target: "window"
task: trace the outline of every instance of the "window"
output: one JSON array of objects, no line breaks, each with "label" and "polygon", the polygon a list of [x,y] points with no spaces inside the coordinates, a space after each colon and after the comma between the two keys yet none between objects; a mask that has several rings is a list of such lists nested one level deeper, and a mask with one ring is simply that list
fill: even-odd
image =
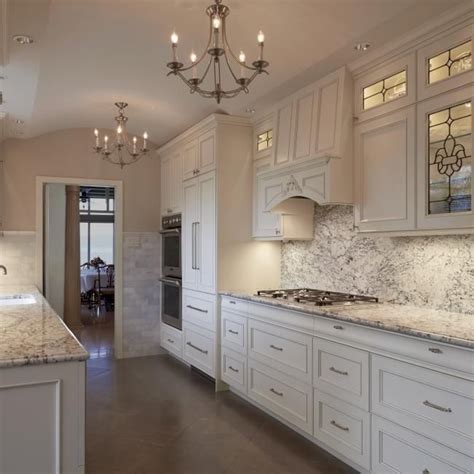
[{"label": "window", "polygon": [[363,88],[363,109],[366,110],[406,95],[407,91],[406,76],[406,70],[403,70],[382,80]]},{"label": "window", "polygon": [[443,52],[429,59],[428,68],[428,83],[431,84],[458,74],[472,68],[472,41],[468,41],[451,49]]},{"label": "window", "polygon": [[114,264],[114,188],[91,188],[81,187],[79,208],[80,212],[80,234],[81,256],[81,264],[89,262],[95,257],[99,257],[108,264]]},{"label": "window", "polygon": [[435,112],[429,115],[429,157],[428,161],[429,191],[429,214],[439,214],[470,211],[472,207],[472,194],[471,190],[472,168],[471,144],[472,140],[472,106],[470,101]]},{"label": "window", "polygon": [[272,147],[273,135],[273,131],[274,130],[270,129],[266,131],[257,135],[257,151],[263,151]]}]

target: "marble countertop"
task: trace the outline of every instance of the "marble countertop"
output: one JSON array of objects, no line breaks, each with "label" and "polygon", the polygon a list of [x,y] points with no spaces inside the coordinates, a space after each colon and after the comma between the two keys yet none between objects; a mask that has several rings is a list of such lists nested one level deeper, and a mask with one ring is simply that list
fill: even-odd
[{"label": "marble countertop", "polygon": [[449,344],[474,349],[474,315],[437,310],[424,307],[386,303],[368,303],[352,305],[317,306],[306,303],[289,302],[281,299],[276,299],[235,292],[220,292],[221,295],[228,296],[308,314],[361,325]]},{"label": "marble countertop", "polygon": [[72,361],[80,361],[88,359],[88,353],[51,307],[35,286],[18,286],[0,286],[0,295],[23,294],[33,295],[36,303],[16,306],[0,306],[0,368]]}]

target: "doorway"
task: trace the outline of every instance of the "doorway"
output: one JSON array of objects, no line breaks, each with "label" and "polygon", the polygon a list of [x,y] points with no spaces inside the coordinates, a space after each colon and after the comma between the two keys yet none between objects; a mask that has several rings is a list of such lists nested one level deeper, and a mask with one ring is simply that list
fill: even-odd
[{"label": "doorway", "polygon": [[[37,285],[56,312],[60,315],[89,351],[91,358],[108,357],[122,358],[122,311],[123,289],[122,262],[122,181],[37,177]],[[71,317],[71,307],[77,312],[77,317]]]}]

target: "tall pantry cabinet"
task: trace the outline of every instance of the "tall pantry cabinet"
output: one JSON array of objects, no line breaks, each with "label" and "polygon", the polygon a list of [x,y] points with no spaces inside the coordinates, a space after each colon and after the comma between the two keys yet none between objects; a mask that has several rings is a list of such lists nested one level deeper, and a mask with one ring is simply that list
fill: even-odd
[{"label": "tall pantry cabinet", "polygon": [[[182,305],[183,325],[182,334],[173,334],[172,340],[180,346],[173,352],[186,362],[213,377],[219,373],[219,342],[220,327],[217,295],[221,291],[229,290],[254,293],[257,289],[280,286],[280,244],[276,242],[260,242],[252,239],[253,131],[251,122],[245,118],[213,114],[161,148],[162,166],[167,166],[166,157],[173,155],[182,157],[181,211],[182,215]],[[169,337],[169,328],[165,328],[166,339],[162,345],[166,348]]]}]

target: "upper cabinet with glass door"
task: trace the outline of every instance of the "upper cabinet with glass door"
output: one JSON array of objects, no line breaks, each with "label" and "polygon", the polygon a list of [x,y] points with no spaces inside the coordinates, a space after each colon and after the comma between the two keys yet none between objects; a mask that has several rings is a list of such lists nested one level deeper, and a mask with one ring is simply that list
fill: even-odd
[{"label": "upper cabinet with glass door", "polygon": [[472,35],[473,30],[472,25],[439,39],[431,43],[418,51],[418,100],[423,100],[448,91],[465,85],[472,84],[474,76],[472,66]]},{"label": "upper cabinet with glass door", "polygon": [[415,73],[416,65],[415,52],[402,58],[384,65],[358,77],[355,82],[354,105],[355,116],[359,122],[379,116],[386,113],[391,112],[412,104],[416,101]]}]

